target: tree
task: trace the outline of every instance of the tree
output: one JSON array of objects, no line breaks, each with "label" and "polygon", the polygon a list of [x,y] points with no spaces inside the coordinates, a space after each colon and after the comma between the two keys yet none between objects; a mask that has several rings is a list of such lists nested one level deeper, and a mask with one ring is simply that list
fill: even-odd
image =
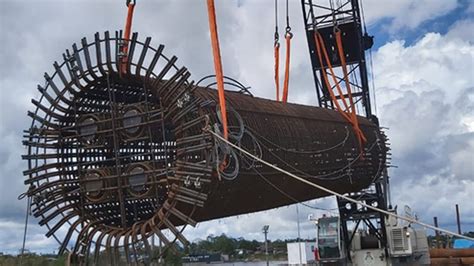
[{"label": "tree", "polygon": [[227,237],[224,233],[222,235],[215,238],[214,241],[214,246],[215,250],[225,254],[232,255],[235,253],[235,249],[237,248],[237,242],[235,239]]}]

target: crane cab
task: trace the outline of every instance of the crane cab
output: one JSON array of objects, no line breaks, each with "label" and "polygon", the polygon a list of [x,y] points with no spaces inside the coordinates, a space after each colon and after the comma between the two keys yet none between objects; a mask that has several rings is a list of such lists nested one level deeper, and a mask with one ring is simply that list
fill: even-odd
[{"label": "crane cab", "polygon": [[345,256],[342,241],[340,229],[340,217],[328,217],[324,216],[318,219],[318,236],[317,238],[319,258],[321,262],[336,262],[344,260]]}]

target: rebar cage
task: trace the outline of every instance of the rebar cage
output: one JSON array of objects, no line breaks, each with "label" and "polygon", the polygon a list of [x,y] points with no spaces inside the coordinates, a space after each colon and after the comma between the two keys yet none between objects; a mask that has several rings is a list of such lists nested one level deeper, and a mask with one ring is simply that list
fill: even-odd
[{"label": "rebar cage", "polygon": [[[39,218],[39,224],[47,227],[47,234],[58,241],[60,255],[70,246],[70,261],[80,264],[96,263],[119,264],[125,259],[127,263],[152,260],[177,247],[177,239],[183,246],[188,243],[182,232],[187,224],[195,226],[197,222],[274,208],[305,200],[327,196],[327,194],[297,182],[252,159],[212,137],[209,131],[221,132],[217,92],[208,86],[188,81],[190,74],[187,69],[176,65],[177,57],[167,57],[163,54],[164,46],[151,47],[151,37],[140,43],[136,33],[128,40],[129,50],[127,54],[122,53],[125,42],[118,31],[113,38],[106,31],[103,36],[96,34],[92,43],[83,38],[80,46],[73,44],[72,51],[66,50],[61,64],[54,62],[55,72],[52,76],[45,74],[46,86],[38,86],[41,98],[32,100],[36,110],[27,114],[33,119],[30,129],[26,130],[24,143],[28,148],[28,154],[23,156],[29,167],[24,172],[33,215]],[[359,117],[360,126],[367,139],[367,145],[360,151],[357,140],[346,121],[334,110],[278,102],[254,97],[239,83],[240,92],[226,92],[230,133],[229,140],[259,157],[312,181],[341,193],[357,191],[366,187],[379,177],[385,168],[385,138],[376,125],[365,118]],[[157,236],[164,247],[157,252],[152,241]],[[120,71],[123,65],[126,73]]]}]

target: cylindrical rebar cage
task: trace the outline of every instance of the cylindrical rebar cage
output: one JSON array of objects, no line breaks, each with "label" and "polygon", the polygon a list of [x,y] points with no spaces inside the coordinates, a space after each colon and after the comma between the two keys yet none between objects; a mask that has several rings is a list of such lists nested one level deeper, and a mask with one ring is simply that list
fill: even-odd
[{"label": "cylindrical rebar cage", "polygon": [[[73,44],[72,51],[66,50],[63,63],[53,63],[56,71],[52,76],[45,74],[46,87],[38,86],[42,98],[32,101],[36,109],[28,114],[34,121],[26,132],[24,143],[28,148],[28,154],[22,157],[28,162],[28,169],[24,172],[33,215],[40,219],[39,223],[48,228],[47,236],[53,236],[59,241],[61,254],[72,243],[71,258],[82,263],[91,260],[99,261],[104,253],[111,264],[117,262],[120,252],[125,252],[127,260],[140,257],[141,253],[152,254],[151,237],[158,236],[167,249],[173,249],[176,239],[187,245],[181,226],[194,225],[198,222],[278,207],[328,195],[298,182],[246,156],[213,137],[209,130],[219,133],[221,129],[216,91],[187,81],[190,75],[186,68],[176,66],[176,57],[169,58],[163,55],[163,45],[155,49],[150,46],[151,38],[140,43],[136,32],[128,42],[129,48],[127,55],[121,52],[125,42],[117,32],[112,38],[107,31],[103,37],[96,33],[93,43],[83,39],[80,46]],[[366,187],[380,176],[385,166],[386,141],[376,125],[363,118],[358,119],[367,142],[362,153],[350,125],[336,111],[306,106],[272,101],[237,92],[226,92],[230,133],[229,140],[263,159],[309,180],[341,193],[358,191]],[[126,61],[126,73],[119,74],[120,65]]]}]

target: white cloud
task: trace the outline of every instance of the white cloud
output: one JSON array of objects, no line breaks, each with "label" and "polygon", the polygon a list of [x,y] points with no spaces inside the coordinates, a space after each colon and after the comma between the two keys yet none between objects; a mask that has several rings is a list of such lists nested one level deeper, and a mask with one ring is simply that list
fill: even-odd
[{"label": "white cloud", "polygon": [[[456,38],[457,38],[468,41],[472,43],[474,43],[474,31],[472,30],[474,27],[474,20],[472,19],[464,19],[466,20],[461,20],[457,21],[451,26],[447,35],[447,38],[451,39]],[[471,2],[471,7],[473,13],[474,11],[474,2]]]},{"label": "white cloud", "polygon": [[[461,180],[458,182],[453,182],[453,179],[444,178],[440,179],[436,176],[425,175],[413,180],[405,180],[397,186],[404,189],[395,189],[397,203],[399,207],[398,210],[403,210],[403,205],[409,205],[417,214],[420,220],[429,223],[432,221],[432,217],[437,216],[441,227],[449,226],[455,224],[455,204],[460,204],[461,218],[463,225],[474,224],[474,208],[465,199],[473,199],[474,184],[472,180]],[[464,227],[464,231],[469,228]]]},{"label": "white cloud", "polygon": [[[24,224],[11,220],[0,219],[0,243],[1,251],[12,254],[16,254],[21,250],[22,246],[23,235],[24,229]],[[44,236],[45,232],[44,228],[40,227],[35,221],[31,221],[28,225],[28,232],[25,244],[25,249],[32,251],[43,253],[53,253],[55,250],[57,253],[57,242],[52,238],[47,238]]]},{"label": "white cloud", "polygon": [[474,219],[474,208],[467,199],[474,199],[474,132],[471,124],[474,119],[473,104],[474,76],[474,44],[463,38],[455,38],[456,26],[444,36],[436,33],[429,33],[411,46],[406,46],[403,41],[394,41],[383,46],[377,51],[374,58],[375,62],[378,107],[381,123],[391,129],[387,132],[391,140],[394,155],[393,163],[399,167],[390,171],[392,178],[392,189],[394,204],[409,204],[420,214],[422,219],[429,222],[433,216],[438,216],[441,222],[447,224],[453,224],[452,213],[439,210],[448,210],[458,203],[463,211],[463,222],[472,224]]},{"label": "white cloud", "polygon": [[387,1],[381,2],[377,0],[363,0],[363,5],[366,10],[365,14],[367,23],[372,24],[376,23],[383,19],[391,19],[388,29],[392,33],[405,28],[412,30],[419,26],[419,25],[425,21],[431,20],[448,13],[460,5],[457,0],[409,0]]},{"label": "white cloud", "polygon": [[412,90],[417,92],[428,91],[439,89],[445,92],[451,103],[454,99],[454,97],[458,96],[460,91],[474,84],[474,77],[472,74],[474,63],[472,59],[474,55],[473,45],[468,42],[460,39],[451,39],[436,33],[428,33],[424,37],[414,44],[410,46],[405,46],[405,42],[400,40],[394,41],[384,45],[378,50],[374,57],[376,63],[375,67],[375,71],[377,91],[381,94],[378,100],[383,104],[385,100],[383,92],[387,89],[395,89],[400,92]]}]

